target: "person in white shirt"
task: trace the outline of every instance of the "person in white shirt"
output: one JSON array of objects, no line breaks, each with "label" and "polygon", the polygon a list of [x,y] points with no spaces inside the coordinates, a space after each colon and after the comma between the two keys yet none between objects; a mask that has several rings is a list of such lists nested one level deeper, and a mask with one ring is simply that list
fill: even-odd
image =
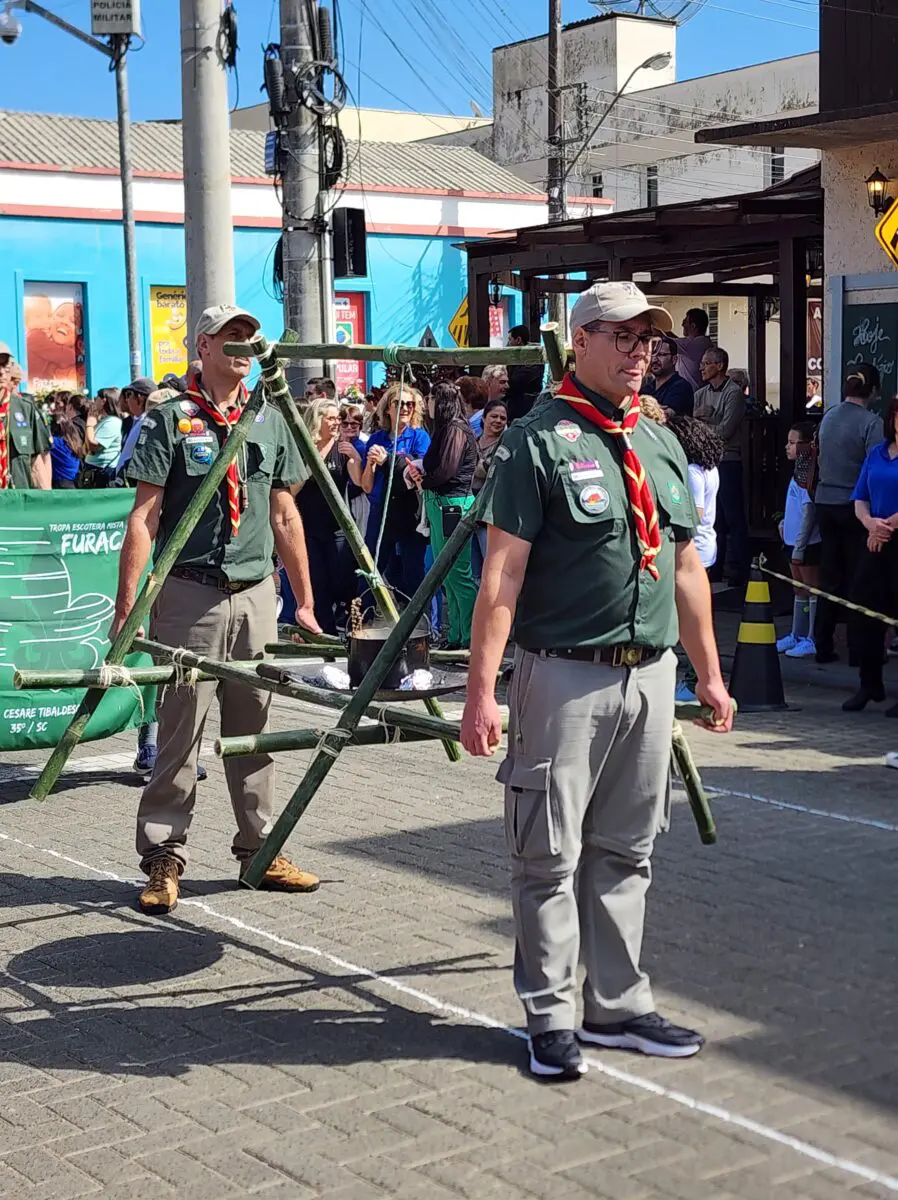
[{"label": "person in white shirt", "polygon": [[[821,540],[814,502],[807,491],[808,473],[812,457],[815,428],[814,422],[799,422],[790,427],[786,445],[786,458],[794,464],[794,472],[787,491],[784,516],[779,528],[785,547],[789,554],[791,573],[796,582],[819,588]],[[816,596],[796,588],[793,604],[793,619],[790,633],[777,641],[777,650],[790,658],[812,657],[816,654],[814,631]]]},{"label": "person in white shirt", "polygon": [[[699,520],[693,539],[702,564],[707,571],[717,562],[717,536],[715,528],[719,474],[718,468],[724,452],[724,443],[711,427],[698,419],[681,414],[669,414],[666,423],[667,427],[679,440],[687,459],[689,483]],[[677,686],[676,699],[682,703],[696,702],[695,686],[696,677],[690,665],[682,682]]]}]

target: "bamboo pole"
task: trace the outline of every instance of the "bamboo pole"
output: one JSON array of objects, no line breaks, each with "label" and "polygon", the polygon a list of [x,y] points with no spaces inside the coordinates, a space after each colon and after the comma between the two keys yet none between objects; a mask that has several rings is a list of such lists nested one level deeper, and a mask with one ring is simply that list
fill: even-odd
[{"label": "bamboo pole", "polygon": [[[220,738],[214,744],[214,753],[221,759],[260,754],[273,754],[279,752],[313,750],[328,736],[329,730],[316,729],[292,730],[242,737]],[[434,740],[436,735],[430,732],[400,729],[381,724],[357,729],[347,743],[347,748],[415,742]]]},{"label": "bamboo pole", "polygon": [[[419,347],[364,345],[303,344],[284,337],[272,347],[275,353],[281,359],[302,359],[309,358],[327,361],[346,360],[383,362],[398,365],[420,365],[425,366],[444,365],[469,366],[539,364],[546,361],[541,348],[538,344],[510,347],[431,348]],[[249,343],[228,343],[223,347],[226,354],[236,356],[254,356],[254,340]]]},{"label": "bamboo pole", "polygon": [[[323,657],[330,660],[347,657],[348,647],[344,645],[320,644],[312,642],[279,642],[266,644],[265,649],[267,653],[290,657],[306,658]],[[452,650],[430,649],[429,656],[432,662],[439,663],[466,665],[470,660],[470,650]]]},{"label": "bamboo pole", "polygon": [[[204,511],[221,485],[229,466],[246,440],[265,397],[261,379],[250,396],[239,420],[189,503],[181,520],[167,543],[158,554],[133,607],[106,656],[106,665],[122,665],[140,628],[178,556]],[[104,689],[90,687],[31,790],[31,797],[42,800],[48,796],[72,752],[81,741],[90,718],[104,695]],[[260,367],[270,366],[271,353],[265,348],[260,353]]]},{"label": "bamboo pole", "polygon": [[[71,688],[100,688],[104,689],[133,686],[148,687],[168,683],[177,675],[173,665],[164,664],[147,667],[133,667],[127,669],[127,674],[121,678],[110,678],[104,675],[103,669],[43,671],[15,670],[12,684],[16,690]],[[234,660],[228,665],[254,671],[261,660]],[[203,671],[198,671],[197,682],[207,682],[218,678]]]},{"label": "bamboo pole", "polygon": [[430,571],[412,597],[357,689],[342,712],[335,727],[315,755],[305,775],[266,839],[250,863],[242,879],[244,886],[256,888],[337,759],[347,739],[351,737],[372,700],[428,605],[434,593],[442,584],[462,548],[473,533],[476,523],[476,511],[472,508],[464,515],[438,555]]},{"label": "bamboo pole", "polygon": [[[271,352],[263,335],[257,334],[250,345],[255,356],[265,355],[264,364],[260,356],[260,367],[271,396],[278,404],[303,460],[311,473],[344,535],[367,581],[380,613],[393,624],[397,621],[399,614],[393,598],[370,553],[343,498],[338,491],[328,470],[289,390],[281,363]],[[450,762],[460,761],[461,753],[456,742],[445,741],[444,748]],[[428,711],[436,718],[443,718],[442,707],[432,698],[425,702]],[[291,344],[295,334],[287,330],[277,347],[278,351]]]},{"label": "bamboo pole", "polygon": [[563,378],[567,368],[567,350],[559,334],[559,328],[557,322],[550,322],[541,326],[540,330],[545,350],[545,357],[549,364],[552,380],[559,383]]},{"label": "bamboo pole", "polygon": [[279,634],[288,637],[291,642],[321,646],[338,647],[344,644],[339,636],[322,633],[318,634],[313,634],[299,626],[285,624],[279,626]]},{"label": "bamboo pole", "polygon": [[717,837],[716,826],[704,788],[690,749],[679,721],[675,720],[672,733],[672,759],[685,789],[692,813],[698,829],[701,842],[707,845],[716,843]]},{"label": "bamboo pole", "polygon": [[[224,680],[301,701],[343,712],[347,706],[347,696],[308,684],[281,678],[281,668],[257,659],[248,667],[238,666],[233,663],[222,663],[181,649],[179,659],[182,666],[203,672],[211,678]],[[406,708],[367,702],[363,716],[405,729],[424,731],[442,739],[456,739],[459,735],[459,728],[457,724]],[[161,658],[171,658],[172,648],[150,640],[137,639],[134,647]]]}]

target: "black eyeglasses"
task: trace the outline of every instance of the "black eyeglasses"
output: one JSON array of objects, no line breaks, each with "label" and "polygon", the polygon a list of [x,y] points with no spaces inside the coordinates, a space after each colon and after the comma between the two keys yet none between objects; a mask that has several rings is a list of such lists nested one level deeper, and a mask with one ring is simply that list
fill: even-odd
[{"label": "black eyeglasses", "polygon": [[662,341],[661,337],[654,333],[641,334],[628,330],[613,330],[594,326],[588,325],[583,327],[590,333],[602,333],[613,337],[616,350],[620,353],[630,355],[639,347],[644,347],[649,355],[653,354]]}]

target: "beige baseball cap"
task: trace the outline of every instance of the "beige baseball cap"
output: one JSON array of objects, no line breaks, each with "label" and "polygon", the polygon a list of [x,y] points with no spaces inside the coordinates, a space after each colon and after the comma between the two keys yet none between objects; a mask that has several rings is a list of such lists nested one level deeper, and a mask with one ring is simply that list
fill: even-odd
[{"label": "beige baseball cap", "polygon": [[233,305],[223,304],[210,307],[203,311],[196,323],[195,330],[195,339],[202,334],[213,335],[217,334],[231,321],[239,318],[251,324],[255,333],[262,326],[258,319],[245,309]]},{"label": "beige baseball cap", "polygon": [[0,342],[0,356],[7,356],[11,361],[13,358],[13,353],[9,346],[5,342]]},{"label": "beige baseball cap", "polygon": [[649,317],[654,327],[662,333],[670,333],[674,327],[673,318],[665,308],[652,306],[646,296],[634,283],[627,281],[598,283],[581,293],[571,310],[570,321],[571,331],[595,321],[622,322],[644,315]]}]

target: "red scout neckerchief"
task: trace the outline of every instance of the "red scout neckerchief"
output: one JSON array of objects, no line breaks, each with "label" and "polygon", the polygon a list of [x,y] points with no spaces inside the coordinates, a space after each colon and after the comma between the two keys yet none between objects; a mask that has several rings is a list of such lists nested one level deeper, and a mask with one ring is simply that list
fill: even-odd
[{"label": "red scout neckerchief", "polygon": [[[228,429],[238,422],[247,399],[247,391],[241,383],[238,403],[225,414],[209,401],[199,387],[195,373],[191,372],[188,376],[185,395],[191,398],[204,413],[217,425]],[[226,477],[228,504],[231,520],[231,536],[236,537],[239,531],[241,511],[240,486],[236,459],[229,464]]]},{"label": "red scout neckerchief", "polygon": [[9,463],[9,416],[10,394],[8,390],[0,388],[0,490],[10,488]]},{"label": "red scout neckerchief", "polygon": [[641,553],[640,569],[646,569],[655,580],[661,578],[655,560],[662,544],[655,502],[640,460],[631,443],[630,435],[637,425],[640,416],[639,397],[633,392],[622,421],[618,422],[602,414],[581,392],[570,374],[566,374],[557,392],[573,410],[608,434],[620,438],[625,481],[630,508],[634,519],[636,537]]}]

